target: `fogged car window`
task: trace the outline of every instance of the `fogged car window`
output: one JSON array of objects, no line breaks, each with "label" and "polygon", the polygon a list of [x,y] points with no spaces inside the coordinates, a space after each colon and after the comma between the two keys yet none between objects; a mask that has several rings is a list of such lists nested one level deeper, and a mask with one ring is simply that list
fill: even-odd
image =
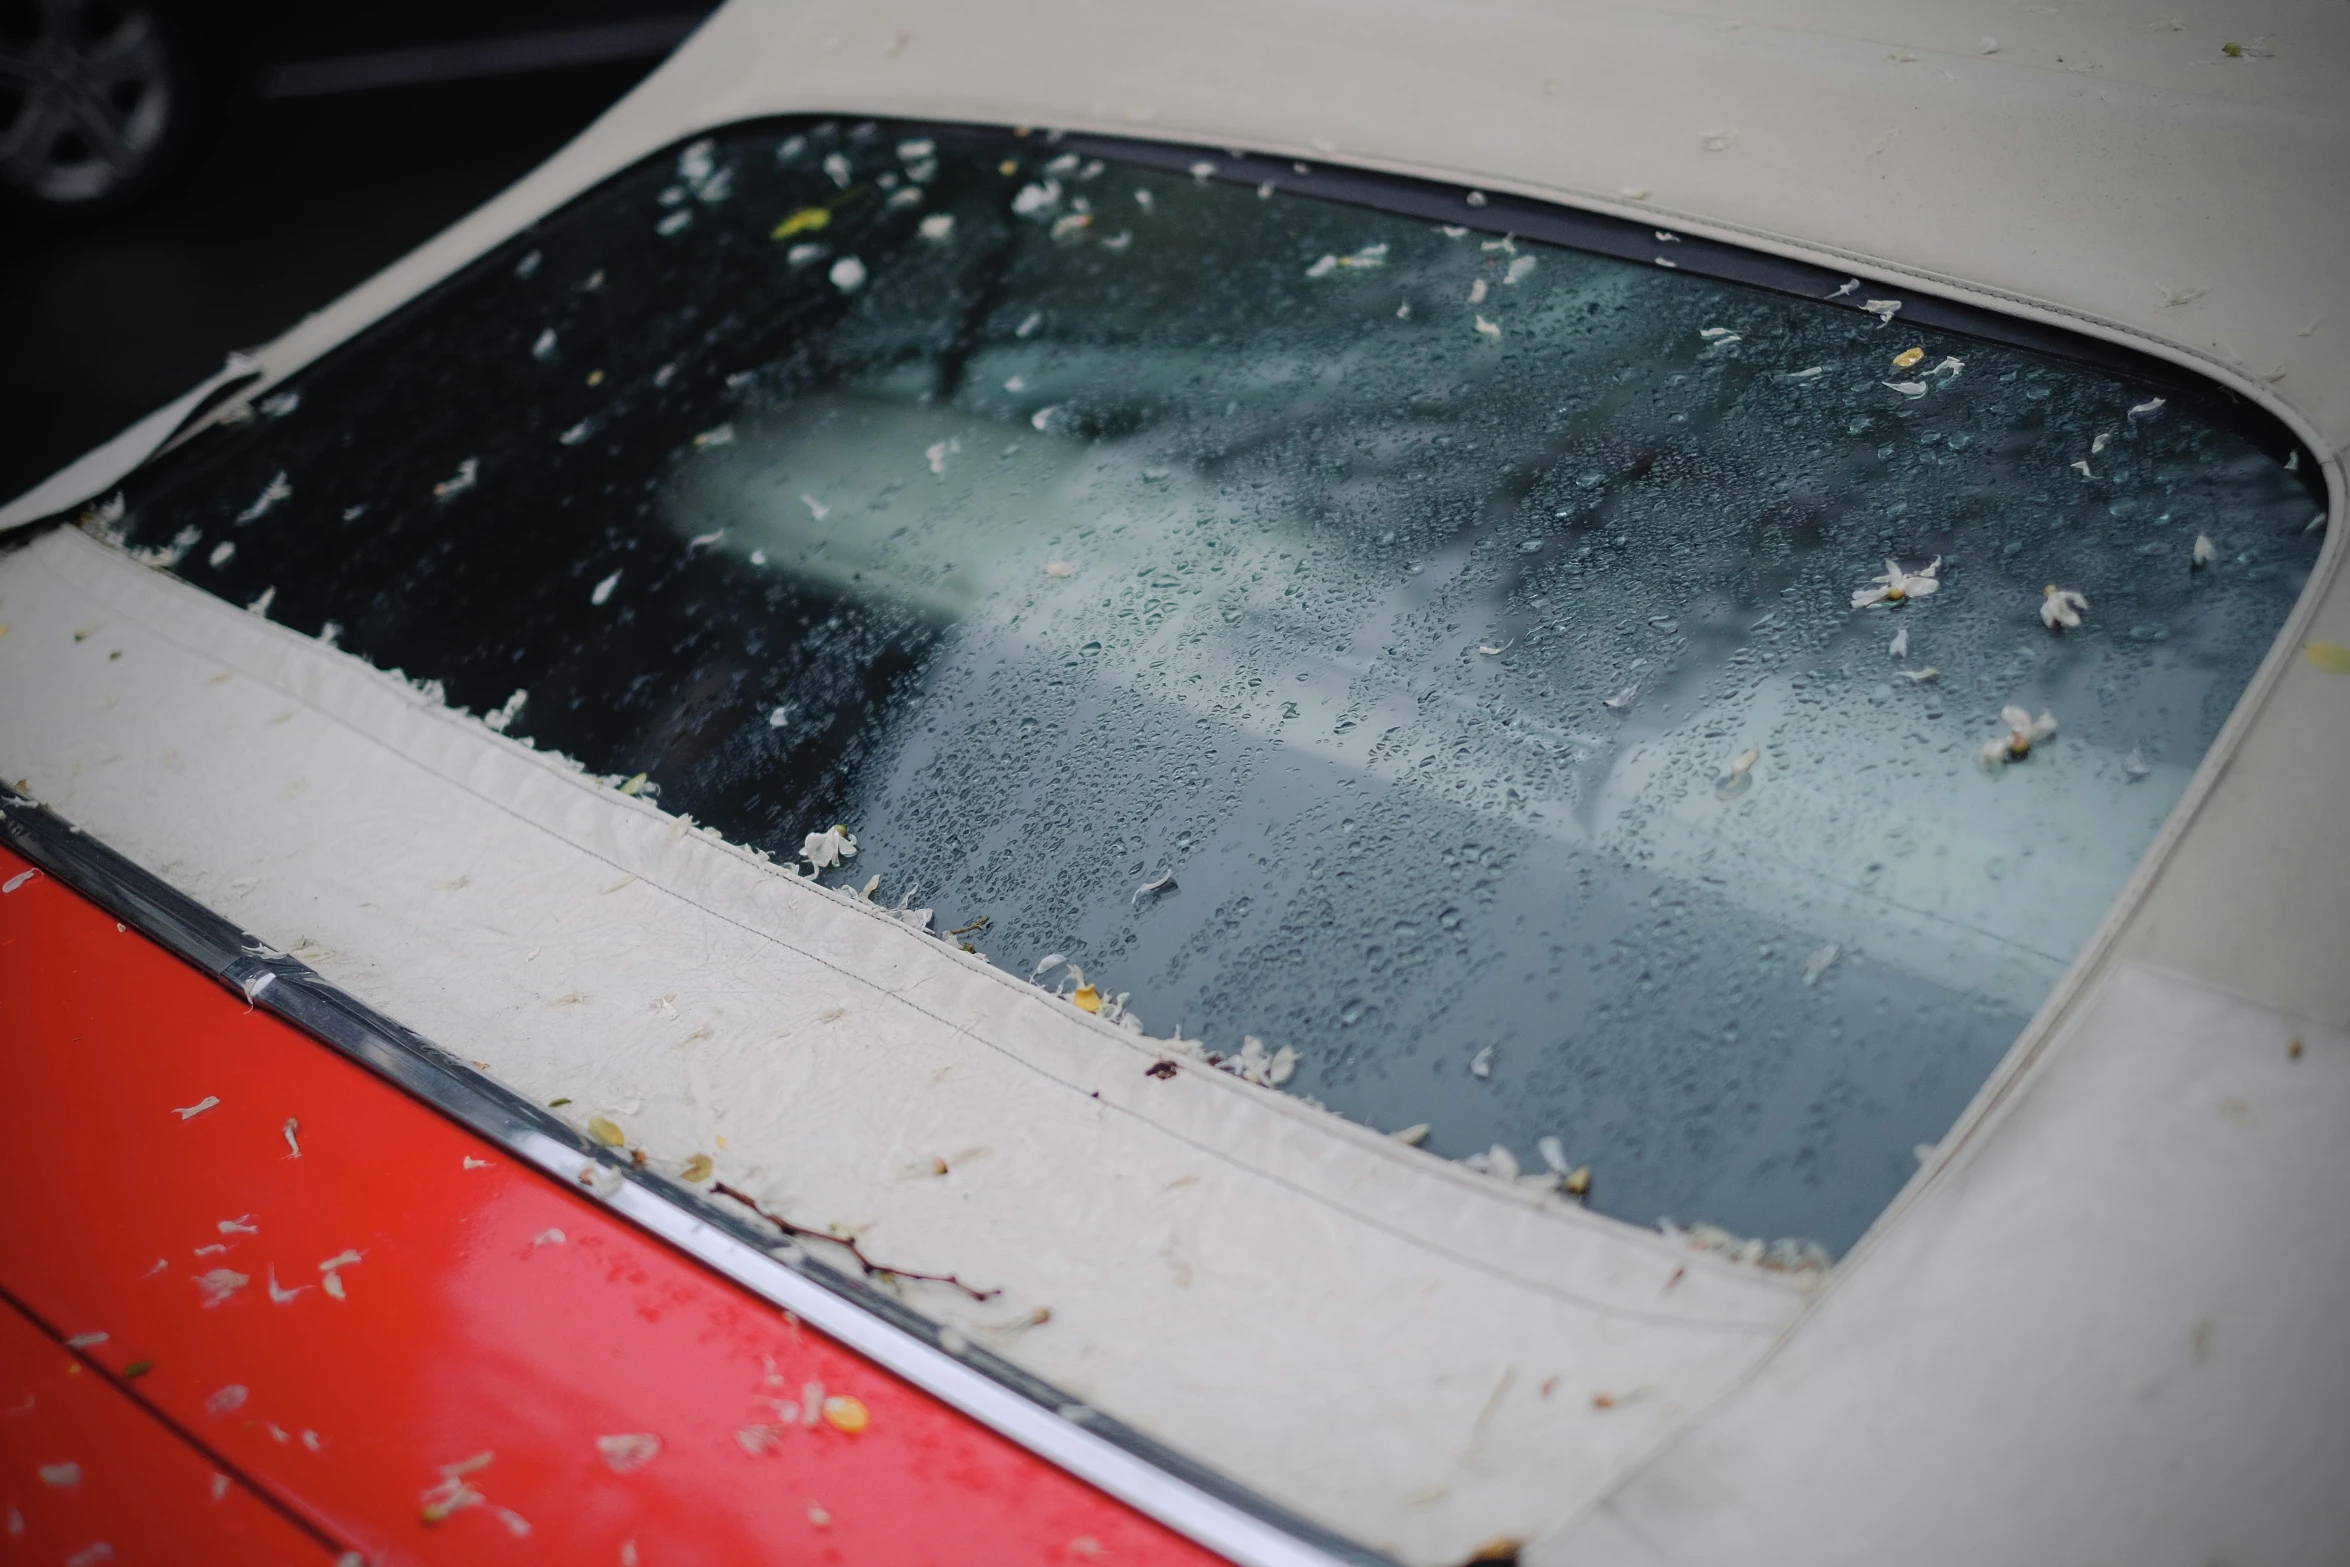
[{"label": "fogged car window", "polygon": [[1945,1131],[2124,885],[2301,589],[2319,543],[2298,477],[2172,397],[2017,351],[1659,269],[1455,226],[1088,158],[1030,139],[841,124],[737,130],[623,175],[297,379],[133,494],[132,541],[224,597],[446,690],[451,701],[784,860],[837,822],[859,847],[826,881],[918,909],[1023,981],[1060,954],[1110,1013],[1221,1054],[1296,1052],[1285,1090],[1507,1176],[1589,1168],[1588,1201],[1606,1213],[1847,1246]]}]

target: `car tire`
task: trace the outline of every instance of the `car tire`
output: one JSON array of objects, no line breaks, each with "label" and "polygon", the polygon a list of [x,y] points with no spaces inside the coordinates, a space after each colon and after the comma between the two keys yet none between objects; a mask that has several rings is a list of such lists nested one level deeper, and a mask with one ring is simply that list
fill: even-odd
[{"label": "car tire", "polygon": [[198,11],[174,0],[0,0],[0,202],[10,216],[49,228],[114,215],[152,199],[183,171],[210,130],[229,81],[220,49]]}]

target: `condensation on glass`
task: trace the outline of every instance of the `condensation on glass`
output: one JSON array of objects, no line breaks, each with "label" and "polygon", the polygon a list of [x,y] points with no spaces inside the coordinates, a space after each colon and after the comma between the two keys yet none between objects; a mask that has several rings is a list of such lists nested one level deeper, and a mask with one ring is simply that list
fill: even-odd
[{"label": "condensation on glass", "polygon": [[[1848,1246],[1945,1132],[2124,885],[2296,599],[2320,544],[2299,477],[2177,398],[2035,355],[1726,284],[1458,225],[1077,156],[1040,139],[840,123],[739,129],[623,174],[293,381],[252,420],[196,444],[133,496],[132,539],[210,590],[446,690],[450,700],[782,859],[837,822],[861,850],[826,880],[919,908],[1018,977],[1057,952],[1156,1035],[1299,1052],[1287,1089],[1386,1131],[1426,1122],[1438,1154],[1591,1167],[1595,1209]],[[2019,760],[2000,746],[2010,705],[2057,724]],[[2049,625],[2051,586],[2085,597],[2078,626]],[[1855,608],[1855,592],[1898,570],[1906,595]]]}]

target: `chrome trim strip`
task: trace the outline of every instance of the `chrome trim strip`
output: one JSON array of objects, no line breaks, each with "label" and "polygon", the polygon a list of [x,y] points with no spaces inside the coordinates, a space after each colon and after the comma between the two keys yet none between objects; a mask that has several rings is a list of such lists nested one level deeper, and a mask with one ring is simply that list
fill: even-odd
[{"label": "chrome trim strip", "polygon": [[303,964],[248,934],[34,801],[0,794],[0,842],[246,999],[362,1064],[404,1091],[857,1352],[992,1430],[1199,1544],[1249,1567],[1393,1567],[1391,1559],[1331,1533],[1087,1406],[980,1346],[958,1338],[950,1351],[937,1325],[865,1281],[834,1269],[715,1200],[582,1138],[557,1116],[467,1068],[455,1057],[343,992]]}]

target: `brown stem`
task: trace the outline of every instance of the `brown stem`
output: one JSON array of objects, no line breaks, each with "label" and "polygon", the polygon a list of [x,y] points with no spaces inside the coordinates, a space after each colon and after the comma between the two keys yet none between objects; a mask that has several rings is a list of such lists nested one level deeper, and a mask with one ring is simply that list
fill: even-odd
[{"label": "brown stem", "polygon": [[868,1276],[879,1275],[951,1285],[978,1301],[986,1301],[1001,1293],[1000,1289],[979,1289],[950,1274],[920,1273],[877,1263],[863,1253],[855,1239],[798,1225],[764,1209],[754,1198],[720,1181],[711,1187],[715,1194],[731,1198],[791,1236],[823,1241],[843,1247],[855,1258]]}]

